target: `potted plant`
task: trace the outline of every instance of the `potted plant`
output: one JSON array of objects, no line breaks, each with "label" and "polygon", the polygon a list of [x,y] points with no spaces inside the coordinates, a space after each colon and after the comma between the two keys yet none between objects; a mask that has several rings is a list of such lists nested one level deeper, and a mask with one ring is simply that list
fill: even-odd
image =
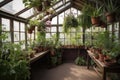
[{"label": "potted plant", "polygon": [[108,1],[104,1],[105,12],[106,14],[105,13],[107,20],[107,22],[111,23],[115,21],[115,16],[117,12],[118,9],[119,11],[120,6],[118,4],[118,0],[113,1],[115,0],[106,0]]},{"label": "potted plant", "polygon": [[90,13],[91,11],[90,15],[91,17],[91,21],[93,25],[99,26],[100,22],[100,17],[102,14],[102,10],[103,6],[99,7],[100,8],[92,7],[91,5],[90,9],[91,7],[90,11],[91,9]]},{"label": "potted plant", "polygon": [[39,31],[43,31],[44,33],[45,29],[45,23],[46,22],[43,21],[39,22],[39,23],[37,27],[38,32]]},{"label": "potted plant", "polygon": [[25,5],[26,6],[32,8],[32,6],[35,10],[36,12],[36,10],[40,12],[41,11],[46,11],[46,9],[49,9],[51,5],[52,4],[56,2],[56,0],[44,0],[46,1],[42,0],[23,0],[23,2]]},{"label": "potted plant", "polygon": [[30,28],[31,30],[35,30],[35,26],[39,25],[38,24],[38,20],[30,20],[29,22]]},{"label": "potted plant", "polygon": [[67,31],[71,28],[77,28],[78,27],[78,23],[77,18],[75,18],[73,14],[68,14],[64,19],[63,28],[64,26],[64,32],[69,32]]}]

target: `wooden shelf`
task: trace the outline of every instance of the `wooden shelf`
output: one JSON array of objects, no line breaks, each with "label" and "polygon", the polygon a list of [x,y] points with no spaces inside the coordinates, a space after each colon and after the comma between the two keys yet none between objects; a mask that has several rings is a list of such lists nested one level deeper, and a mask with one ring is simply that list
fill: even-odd
[{"label": "wooden shelf", "polygon": [[49,52],[49,50],[46,51],[38,53],[36,53],[34,57],[30,59],[30,63],[32,63],[36,61],[41,58],[41,57]]}]

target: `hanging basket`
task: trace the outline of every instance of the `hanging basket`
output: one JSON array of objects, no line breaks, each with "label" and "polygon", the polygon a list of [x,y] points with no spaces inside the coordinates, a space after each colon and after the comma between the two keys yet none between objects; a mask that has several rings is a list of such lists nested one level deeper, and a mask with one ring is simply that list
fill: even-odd
[{"label": "hanging basket", "polygon": [[36,7],[37,11],[39,12],[43,10],[43,6],[42,5],[38,5],[40,6]]},{"label": "hanging basket", "polygon": [[115,22],[115,13],[106,13],[106,18],[108,23],[111,23]]},{"label": "hanging basket", "polygon": [[31,30],[35,30],[35,25],[33,25],[31,26],[30,27]]},{"label": "hanging basket", "polygon": [[32,31],[32,29],[28,29],[28,33],[31,34],[32,34],[33,29]]},{"label": "hanging basket", "polygon": [[100,24],[100,17],[91,17],[91,19],[92,25],[99,26]]}]

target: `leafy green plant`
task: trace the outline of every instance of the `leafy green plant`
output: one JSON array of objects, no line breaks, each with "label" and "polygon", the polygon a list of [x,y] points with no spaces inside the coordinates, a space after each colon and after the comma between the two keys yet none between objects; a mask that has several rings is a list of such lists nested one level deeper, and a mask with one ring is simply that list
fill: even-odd
[{"label": "leafy green plant", "polygon": [[[24,54],[24,52],[21,48],[21,44],[22,46],[21,42],[20,44],[7,43],[5,43],[1,45],[0,52],[0,79],[5,80],[26,80],[30,78],[29,63],[29,62],[26,58],[26,54]],[[1,41],[2,40],[5,40],[7,35],[6,33],[2,33],[0,36]]]},{"label": "leafy green plant", "polygon": [[120,7],[118,4],[118,0],[107,0],[105,1],[104,2],[104,7],[106,12],[113,13],[117,11]]},{"label": "leafy green plant", "polygon": [[86,29],[91,27],[92,25],[91,21],[91,17],[86,14],[85,15],[84,13],[80,15],[76,18],[78,18],[78,22],[80,26],[85,28]]},{"label": "leafy green plant", "polygon": [[63,28],[64,26],[64,32],[69,32],[67,31],[71,28],[77,28],[78,26],[78,22],[76,18],[75,18],[73,14],[68,14],[64,19]]},{"label": "leafy green plant", "polygon": [[41,21],[41,23],[40,21],[38,25],[37,28],[38,26],[38,31],[45,32],[45,22]]},{"label": "leafy green plant", "polygon": [[86,62],[82,56],[78,56],[75,60],[75,64],[80,65],[85,65],[86,63]]}]

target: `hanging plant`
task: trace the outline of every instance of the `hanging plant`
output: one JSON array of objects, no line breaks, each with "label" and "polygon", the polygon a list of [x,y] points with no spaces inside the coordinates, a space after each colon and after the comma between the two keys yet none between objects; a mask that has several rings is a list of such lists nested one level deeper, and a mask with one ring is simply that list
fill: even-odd
[{"label": "hanging plant", "polygon": [[66,17],[65,17],[63,25],[64,29],[64,32],[69,32],[67,31],[71,28],[77,28],[78,27],[78,23],[77,18],[74,17],[74,15],[70,14]]},{"label": "hanging plant", "polygon": [[38,20],[30,20],[29,22],[30,28],[31,30],[35,30],[35,26],[39,25],[38,24]]},{"label": "hanging plant", "polygon": [[41,21],[41,23],[40,21],[37,27],[37,30],[40,31],[45,31],[45,22]]},{"label": "hanging plant", "polygon": [[105,11],[106,15],[105,13],[107,20],[107,22],[111,23],[115,22],[116,19],[115,18],[116,15],[118,10],[119,10],[120,6],[118,4],[118,0],[113,1],[115,0],[106,0],[108,1],[104,1],[104,5]]},{"label": "hanging plant", "polygon": [[35,8],[35,12],[36,10],[40,12],[41,11],[45,11],[50,8],[52,4],[53,4],[58,0],[23,0],[23,4],[24,3],[26,7],[33,8],[31,7]]}]

